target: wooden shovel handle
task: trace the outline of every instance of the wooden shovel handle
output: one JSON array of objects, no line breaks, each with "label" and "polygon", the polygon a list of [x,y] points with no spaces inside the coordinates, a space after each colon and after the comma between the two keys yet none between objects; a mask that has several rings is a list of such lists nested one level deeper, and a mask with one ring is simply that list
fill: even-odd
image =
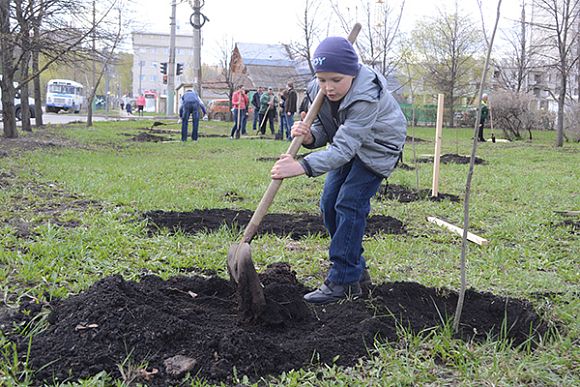
[{"label": "wooden shovel handle", "polygon": [[[242,243],[249,243],[256,234],[261,223],[276,195],[282,183],[283,179],[272,179],[256,210],[247,226],[246,226],[242,240]],[[320,88],[303,121],[308,125],[312,125],[324,101],[324,94]],[[294,137],[286,153],[290,154],[294,159],[303,142],[303,136]],[[360,23],[356,23],[353,27],[348,37],[349,40],[353,45],[362,27]]]}]

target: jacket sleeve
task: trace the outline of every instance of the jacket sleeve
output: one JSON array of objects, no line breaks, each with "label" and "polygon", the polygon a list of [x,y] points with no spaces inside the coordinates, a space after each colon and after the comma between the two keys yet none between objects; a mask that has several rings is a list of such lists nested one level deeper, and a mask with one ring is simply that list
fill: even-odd
[{"label": "jacket sleeve", "polygon": [[[306,173],[311,172],[310,176],[315,177],[337,168],[347,163],[354,158],[365,140],[371,137],[371,132],[374,124],[377,118],[377,102],[359,101],[348,108],[347,117],[343,124],[339,126],[331,144],[324,150],[312,153],[304,158],[304,162],[307,164]],[[320,141],[316,136],[320,131],[312,132],[315,133],[315,144]]]}]

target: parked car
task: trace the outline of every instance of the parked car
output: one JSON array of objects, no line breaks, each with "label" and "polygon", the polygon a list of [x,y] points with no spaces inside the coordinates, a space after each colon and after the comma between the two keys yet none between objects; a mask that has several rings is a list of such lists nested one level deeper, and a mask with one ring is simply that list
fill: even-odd
[{"label": "parked car", "polygon": [[207,115],[210,120],[219,120],[224,121],[229,119],[231,113],[230,110],[230,101],[227,99],[216,99],[214,100],[210,100],[207,105]]},{"label": "parked car", "polygon": [[[21,99],[20,92],[16,91],[14,99],[15,111],[15,115],[17,120],[21,120],[22,118],[21,102],[20,97]],[[30,116],[31,118],[35,118],[35,107],[34,103],[35,103],[34,99],[29,97],[29,102]],[[1,99],[0,102],[0,115],[3,109]],[[14,82],[14,88],[18,87],[18,83]]]}]

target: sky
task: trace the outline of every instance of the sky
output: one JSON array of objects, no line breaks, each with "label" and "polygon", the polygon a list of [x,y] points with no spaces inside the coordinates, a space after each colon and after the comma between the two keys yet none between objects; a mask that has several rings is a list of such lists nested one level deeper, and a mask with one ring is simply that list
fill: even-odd
[{"label": "sky", "polygon": [[[218,64],[224,47],[234,42],[259,43],[285,43],[301,40],[299,21],[304,11],[304,0],[204,0],[200,0],[203,5],[201,11],[209,20],[202,28],[202,62],[208,64]],[[410,31],[418,20],[428,20],[438,13],[438,9],[452,10],[456,1],[462,9],[471,14],[478,28],[482,27],[477,0],[405,0],[405,4],[401,27],[402,31]],[[170,33],[171,0],[138,0],[133,18],[140,31]],[[192,13],[191,0],[177,0],[177,33],[189,35],[194,32],[188,20]],[[521,0],[502,0],[499,28],[507,29],[519,17]],[[329,25],[325,35],[345,35],[333,19],[332,11],[327,7],[331,0],[310,0],[311,3],[322,4],[317,16],[324,18],[320,25]],[[497,0],[482,0],[487,31],[491,32],[496,15]],[[334,0],[340,3],[341,12],[351,12],[354,16],[357,3],[361,5],[361,0]],[[401,0],[370,0],[372,4],[378,1],[386,1],[392,8],[398,8]],[[498,39],[502,39],[499,32]]]}]

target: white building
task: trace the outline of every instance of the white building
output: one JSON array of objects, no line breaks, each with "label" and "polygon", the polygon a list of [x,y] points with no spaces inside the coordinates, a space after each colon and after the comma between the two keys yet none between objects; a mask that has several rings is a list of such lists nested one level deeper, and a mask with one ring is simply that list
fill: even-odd
[{"label": "white building", "polygon": [[[133,96],[137,96],[147,90],[154,91],[159,95],[167,95],[167,84],[163,84],[163,75],[161,72],[161,63],[169,62],[170,34],[133,32],[132,39],[134,57],[132,70],[133,78],[133,84],[132,88]],[[183,74],[175,77],[175,86],[190,81],[193,70],[193,35],[176,35],[175,44],[176,49],[175,54],[176,55],[175,62],[184,64],[184,70]]]}]

